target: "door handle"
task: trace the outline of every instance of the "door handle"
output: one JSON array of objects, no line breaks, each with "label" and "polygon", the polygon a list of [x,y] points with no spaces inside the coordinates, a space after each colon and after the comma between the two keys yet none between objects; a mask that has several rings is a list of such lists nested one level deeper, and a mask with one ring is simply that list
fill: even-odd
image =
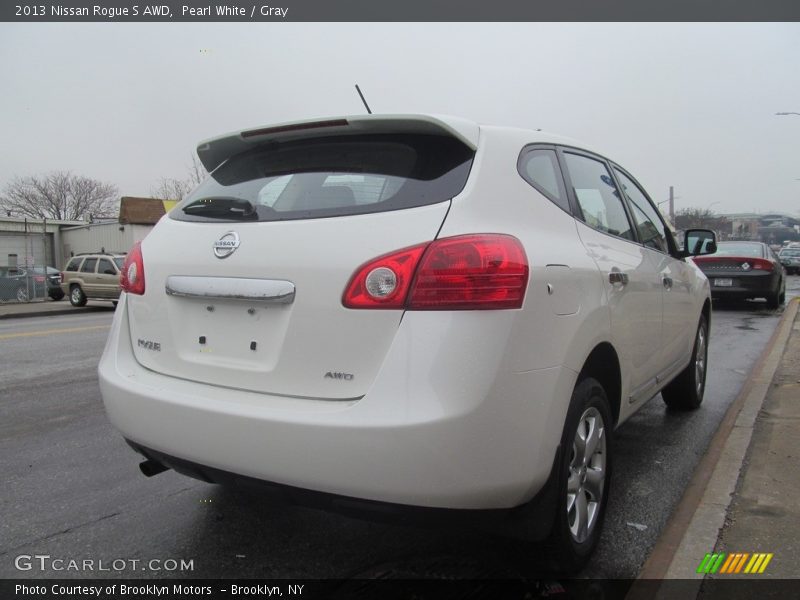
[{"label": "door handle", "polygon": [[625,273],[621,272],[617,270],[612,270],[609,274],[609,281],[612,285],[617,284],[624,286],[628,284],[629,280],[629,276]]},{"label": "door handle", "polygon": [[669,290],[672,288],[673,284],[673,279],[669,277],[665,276],[664,278],[663,276],[662,282],[665,288]]}]

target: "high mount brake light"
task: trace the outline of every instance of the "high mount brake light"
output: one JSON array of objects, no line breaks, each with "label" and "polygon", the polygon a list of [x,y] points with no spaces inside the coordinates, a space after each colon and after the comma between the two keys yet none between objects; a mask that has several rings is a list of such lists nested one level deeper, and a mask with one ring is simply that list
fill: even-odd
[{"label": "high mount brake light", "polygon": [[344,307],[364,309],[458,310],[519,309],[523,303],[529,272],[527,258],[519,240],[513,236],[497,234],[473,234],[441,239],[388,254],[368,262],[356,271],[345,290],[343,301]]},{"label": "high mount brake light", "polygon": [[143,295],[145,291],[145,276],[141,246],[141,242],[136,242],[126,257],[120,276],[120,282],[122,291],[132,294]]}]

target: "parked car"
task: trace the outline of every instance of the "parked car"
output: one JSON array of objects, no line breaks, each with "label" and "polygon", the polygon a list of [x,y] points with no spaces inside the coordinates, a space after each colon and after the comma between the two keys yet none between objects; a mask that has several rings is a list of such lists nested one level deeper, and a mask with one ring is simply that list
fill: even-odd
[{"label": "parked car", "polygon": [[739,241],[731,241],[718,243],[716,253],[706,256],[695,258],[694,261],[711,281],[712,298],[740,299],[765,298],[770,308],[776,308],[785,301],[785,272],[780,262],[767,244],[759,242]]},{"label": "parked car", "polygon": [[29,271],[38,277],[45,276],[46,288],[46,293],[52,300],[57,301],[63,299],[65,294],[61,288],[61,272],[53,267],[35,267],[29,270]]},{"label": "parked car", "polygon": [[[201,143],[197,152],[211,176],[164,218],[126,257],[119,306],[98,371],[108,418],[145,459],[140,468],[149,476],[170,467],[201,480],[224,483],[247,481],[282,491],[290,500],[342,509],[466,519],[472,526],[535,539],[549,537],[565,572],[580,569],[597,544],[607,504],[614,453],[613,429],[660,392],[671,409],[697,409],[704,396],[711,301],[708,280],[681,252],[653,202],[627,170],[577,142],[537,131],[485,126],[450,117],[373,115],[279,125],[235,133]],[[686,248],[714,247],[713,231],[688,230]]]},{"label": "parked car", "polygon": [[17,267],[8,267],[4,266],[0,268],[0,300],[15,300],[19,302],[27,302],[32,299],[37,298],[42,298],[46,297],[47,287],[46,279],[41,272],[37,273],[34,269],[29,269]]},{"label": "parked car", "polygon": [[88,299],[95,300],[107,300],[117,303],[120,293],[120,271],[125,259],[125,255],[118,253],[88,253],[74,256],[68,262],[61,274],[61,289],[69,298],[72,305],[77,307],[86,305]]},{"label": "parked car", "polygon": [[781,250],[778,255],[779,260],[786,270],[788,274],[795,274],[800,273],[800,248],[790,248],[788,247]]}]

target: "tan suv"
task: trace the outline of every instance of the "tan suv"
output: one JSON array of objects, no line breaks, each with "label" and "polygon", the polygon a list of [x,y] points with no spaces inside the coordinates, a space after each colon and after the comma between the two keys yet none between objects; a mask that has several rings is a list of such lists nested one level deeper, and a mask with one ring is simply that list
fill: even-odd
[{"label": "tan suv", "polygon": [[125,254],[99,253],[89,253],[75,255],[68,262],[62,274],[61,288],[68,296],[73,306],[84,306],[89,299],[111,301],[116,305],[121,290],[120,285],[120,274],[125,258]]}]

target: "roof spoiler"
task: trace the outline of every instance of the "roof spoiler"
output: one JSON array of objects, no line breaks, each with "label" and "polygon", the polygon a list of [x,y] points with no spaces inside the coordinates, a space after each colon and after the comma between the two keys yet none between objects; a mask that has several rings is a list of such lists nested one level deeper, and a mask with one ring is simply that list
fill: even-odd
[{"label": "roof spoiler", "polygon": [[353,116],[290,122],[231,133],[201,142],[197,148],[197,154],[206,170],[210,173],[229,158],[243,151],[269,141],[291,141],[311,138],[372,133],[403,133],[448,135],[458,139],[472,150],[476,150],[479,136],[479,127],[476,123],[460,118],[429,115],[359,115]]}]

